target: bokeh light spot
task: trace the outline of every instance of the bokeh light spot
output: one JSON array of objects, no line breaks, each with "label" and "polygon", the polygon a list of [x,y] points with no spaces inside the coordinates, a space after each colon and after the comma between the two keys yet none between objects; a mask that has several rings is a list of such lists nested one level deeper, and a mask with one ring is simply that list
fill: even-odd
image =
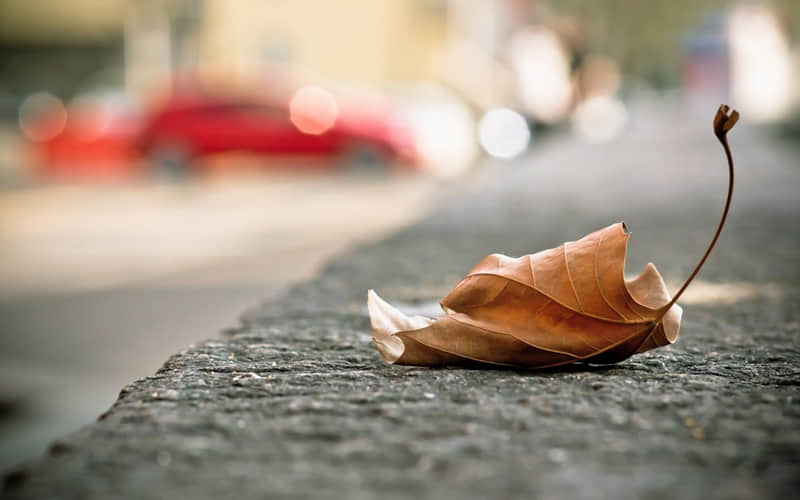
[{"label": "bokeh light spot", "polygon": [[308,86],[300,88],[294,95],[290,102],[290,121],[302,132],[313,135],[318,135],[324,133],[333,127],[339,114],[339,107],[335,98],[329,91],[319,87]]},{"label": "bokeh light spot", "polygon": [[530,130],[524,117],[511,109],[501,108],[488,111],[480,121],[478,127],[479,143],[490,156],[505,159],[511,159],[523,153],[528,147],[531,137]]},{"label": "bokeh light spot", "polygon": [[475,136],[475,121],[470,111],[463,102],[441,90],[428,88],[424,95],[406,103],[407,117],[414,137],[415,147],[422,163],[427,171],[440,178],[454,178],[468,171],[478,152]]},{"label": "bokeh light spot", "polygon": [[64,130],[67,120],[67,112],[62,100],[47,92],[40,92],[29,95],[19,107],[19,127],[29,140],[40,142],[52,139]]},{"label": "bokeh light spot", "polygon": [[628,121],[628,113],[623,103],[616,98],[608,96],[597,96],[582,101],[577,107],[572,117],[573,130],[580,138],[589,143],[598,144],[610,142],[619,136],[624,130]]},{"label": "bokeh light spot", "polygon": [[511,40],[510,51],[511,63],[517,74],[517,81],[525,111],[538,120],[547,123],[555,123],[566,117],[572,102],[573,94],[569,55],[556,34],[547,28],[541,27],[530,27],[517,33]]}]

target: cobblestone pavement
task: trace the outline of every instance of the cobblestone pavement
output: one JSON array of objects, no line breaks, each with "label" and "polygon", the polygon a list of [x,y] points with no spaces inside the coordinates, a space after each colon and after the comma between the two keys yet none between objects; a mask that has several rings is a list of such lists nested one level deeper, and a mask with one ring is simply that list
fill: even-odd
[{"label": "cobblestone pavement", "polygon": [[118,401],[94,423],[54,443],[45,457],[6,475],[5,494],[10,498],[704,498],[786,498],[800,488],[800,270],[798,248],[800,240],[800,150],[742,123],[730,136],[739,170],[730,222],[685,306],[681,336],[675,345],[636,356],[614,367],[576,366],[536,373],[518,370],[394,367],[385,365],[372,347],[364,304],[366,288],[376,288],[387,300],[426,310],[486,253],[522,254],[548,248],[624,218],[632,232],[627,270],[632,274],[653,260],[674,290],[690,272],[713,231],[724,199],[726,176],[722,151],[711,133],[712,110],[699,120],[676,106],[635,112],[632,131],[612,146],[586,146],[556,137],[514,165],[491,165],[448,195],[434,215],[378,244],[362,247],[333,261],[320,277],[246,313],[237,327],[171,357],[157,373],[123,387]]}]

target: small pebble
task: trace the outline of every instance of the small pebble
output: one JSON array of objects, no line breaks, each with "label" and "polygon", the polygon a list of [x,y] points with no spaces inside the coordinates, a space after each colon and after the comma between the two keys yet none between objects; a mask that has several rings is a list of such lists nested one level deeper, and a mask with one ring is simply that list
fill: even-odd
[{"label": "small pebble", "polygon": [[160,394],[163,399],[172,400],[178,400],[180,396],[180,392],[174,389],[169,389]]},{"label": "small pebble", "polygon": [[264,379],[259,375],[255,373],[249,372],[242,374],[238,375],[233,378],[233,385],[243,386]]},{"label": "small pebble", "polygon": [[558,464],[562,464],[566,462],[568,458],[566,450],[559,448],[555,448],[548,450],[547,455],[548,460],[553,463]]}]

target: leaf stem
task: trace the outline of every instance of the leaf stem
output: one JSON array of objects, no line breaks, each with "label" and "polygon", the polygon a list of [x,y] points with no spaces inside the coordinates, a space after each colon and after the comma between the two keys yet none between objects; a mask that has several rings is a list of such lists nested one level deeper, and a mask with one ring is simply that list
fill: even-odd
[{"label": "leaf stem", "polygon": [[659,322],[666,313],[677,301],[701,269],[710,254],[720,235],[728,214],[732,198],[734,182],[734,164],[732,155],[727,138],[727,133],[735,124],[738,120],[739,116],[738,112],[723,104],[718,110],[713,123],[714,133],[722,145],[725,152],[728,164],[729,178],[727,197],[720,221],[716,231],[705,253],[694,270],[686,281],[673,297],[668,304],[662,307],[655,322]]}]

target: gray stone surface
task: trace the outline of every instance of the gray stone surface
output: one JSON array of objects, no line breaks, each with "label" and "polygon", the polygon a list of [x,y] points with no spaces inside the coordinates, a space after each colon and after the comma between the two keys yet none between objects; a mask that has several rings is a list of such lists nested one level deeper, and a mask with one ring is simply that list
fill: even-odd
[{"label": "gray stone surface", "polygon": [[53,444],[45,458],[6,474],[4,494],[9,498],[542,498],[789,498],[800,488],[800,258],[800,198],[800,156],[796,145],[779,142],[762,132],[741,125],[730,134],[740,173],[730,223],[700,277],[737,290],[735,283],[748,283],[749,299],[685,306],[681,336],[674,346],[639,355],[611,368],[578,366],[540,372],[505,369],[420,368],[386,366],[372,347],[364,303],[366,288],[376,288],[387,300],[420,307],[440,297],[483,255],[496,251],[516,255],[548,248],[624,218],[632,232],[627,271],[635,273],[652,260],[674,287],[689,273],[713,232],[724,196],[725,170],[722,154],[711,133],[711,112],[699,120],[675,108],[636,113],[632,131],[613,146],[585,146],[561,137],[550,141],[513,166],[489,166],[443,199],[442,208],[425,221],[375,245],[362,247],[335,260],[317,280],[288,290],[284,296],[244,315],[239,326],[171,357],[157,373],[124,387],[112,408],[93,423]]}]

